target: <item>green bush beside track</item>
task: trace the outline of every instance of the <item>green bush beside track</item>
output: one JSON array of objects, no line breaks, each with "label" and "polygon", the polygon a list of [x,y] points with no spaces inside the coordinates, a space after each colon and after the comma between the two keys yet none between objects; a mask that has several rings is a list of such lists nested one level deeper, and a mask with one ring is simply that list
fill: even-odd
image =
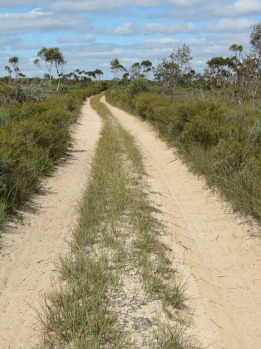
[{"label": "green bush beside track", "polygon": [[235,209],[245,214],[252,215],[257,221],[261,222],[261,122],[261,109],[248,109],[242,132],[239,138],[239,121],[234,108],[217,99],[194,98],[184,92],[171,101],[164,98],[159,94],[147,92],[131,96],[127,88],[121,88],[106,91],[106,98],[111,104],[132,112],[153,124],[159,131],[161,136],[170,144],[175,146],[194,171],[204,175],[209,185],[218,188],[223,196],[230,201]]}]

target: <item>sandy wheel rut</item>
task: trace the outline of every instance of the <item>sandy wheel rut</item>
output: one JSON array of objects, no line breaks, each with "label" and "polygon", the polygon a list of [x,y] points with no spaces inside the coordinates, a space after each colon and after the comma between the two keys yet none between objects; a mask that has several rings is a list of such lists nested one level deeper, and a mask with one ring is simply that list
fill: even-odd
[{"label": "sandy wheel rut", "polygon": [[226,208],[219,198],[204,188],[204,182],[188,172],[186,167],[166,144],[160,140],[149,126],[141,120],[107,104],[113,114],[120,122],[122,126],[134,136],[142,150],[152,192],[151,200],[159,204],[162,212],[158,218],[164,221],[168,226],[170,234],[161,239],[172,249],[174,257],[174,265],[188,281],[190,289],[189,293],[195,297],[191,301],[191,308],[195,307],[195,314],[194,319],[198,335],[204,344],[211,348],[246,349],[257,349],[261,347],[261,240],[250,237],[252,227],[243,222]]},{"label": "sandy wheel rut", "polygon": [[98,116],[89,106],[89,101],[83,106],[82,113],[74,132],[74,144],[69,158],[59,167],[52,177],[47,179],[43,189],[47,194],[35,197],[32,204],[34,209],[29,209],[22,213],[22,220],[10,224],[2,238],[3,248],[0,253],[0,349],[26,349],[38,342],[38,334],[39,325],[34,308],[38,306],[40,297],[51,288],[51,278],[55,269],[53,262],[60,254],[66,253],[67,245],[66,240],[70,239],[71,232],[77,221],[77,205],[81,198],[83,190],[85,189],[92,158],[101,127],[101,122]]}]

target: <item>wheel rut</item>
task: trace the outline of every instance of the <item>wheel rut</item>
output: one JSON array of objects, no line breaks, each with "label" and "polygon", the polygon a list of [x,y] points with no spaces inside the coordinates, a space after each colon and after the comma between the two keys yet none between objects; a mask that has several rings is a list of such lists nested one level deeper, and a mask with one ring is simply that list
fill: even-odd
[{"label": "wheel rut", "polygon": [[71,233],[77,222],[78,213],[77,208],[82,196],[87,181],[92,159],[101,128],[101,121],[95,111],[91,108],[88,100],[84,105],[78,122],[73,131],[73,145],[69,155],[57,168],[53,175],[45,180],[43,187],[44,195],[38,195],[33,198],[32,202],[23,208],[20,214],[21,218],[8,223],[6,228],[2,235],[2,248],[0,252],[0,349],[27,349],[38,343],[39,337],[39,322],[37,315],[40,299],[51,289],[52,279],[55,275],[55,267],[54,262],[60,255],[64,255],[67,251]]},{"label": "wheel rut", "polygon": [[215,349],[257,349],[261,347],[261,240],[252,236],[254,228],[232,212],[228,205],[223,202],[217,195],[206,189],[204,181],[190,173],[177,154],[164,143],[147,123],[125,112],[106,103],[104,97],[103,101],[123,127],[134,136],[143,154],[151,190],[150,198],[160,209],[159,217],[167,226],[169,233],[161,239],[173,250],[174,264],[188,282],[188,292],[191,296],[190,307],[193,312],[194,328],[203,345]]}]

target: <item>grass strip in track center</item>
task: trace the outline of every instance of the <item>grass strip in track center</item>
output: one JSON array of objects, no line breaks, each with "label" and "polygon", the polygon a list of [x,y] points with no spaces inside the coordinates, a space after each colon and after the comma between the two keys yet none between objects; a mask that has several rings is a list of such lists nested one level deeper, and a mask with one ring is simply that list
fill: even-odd
[{"label": "grass strip in track center", "polygon": [[[112,311],[112,294],[118,294],[122,293],[123,276],[130,267],[138,271],[148,299],[161,301],[163,313],[165,306],[172,307],[174,311],[184,307],[185,296],[181,284],[167,282],[173,275],[165,251],[165,247],[156,238],[158,227],[151,213],[153,209],[148,202],[143,180],[144,170],[141,153],[136,146],[133,138],[118,124],[104,104],[97,97],[92,98],[91,103],[103,119],[104,123],[93,162],[91,174],[86,192],[80,208],[80,219],[71,244],[71,254],[58,262],[58,269],[61,275],[64,286],[53,290],[46,300],[43,313],[40,317],[43,325],[43,348],[71,348],[75,349],[122,348],[136,348],[135,343],[128,342],[128,333],[120,323],[117,312]],[[154,325],[152,341],[140,348],[190,348],[182,330],[169,325],[161,329],[162,321],[156,330]]]}]

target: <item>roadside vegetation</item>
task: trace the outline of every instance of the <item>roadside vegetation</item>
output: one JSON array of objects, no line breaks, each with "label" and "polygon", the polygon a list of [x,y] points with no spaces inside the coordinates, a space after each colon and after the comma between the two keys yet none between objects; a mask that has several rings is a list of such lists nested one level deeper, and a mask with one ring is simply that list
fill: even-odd
[{"label": "roadside vegetation", "polygon": [[155,79],[151,82],[141,70],[141,65],[136,64],[131,71],[135,68],[136,74],[132,79],[115,80],[114,88],[106,92],[107,101],[114,105],[136,114],[145,120],[149,121],[159,131],[160,135],[176,148],[194,171],[205,176],[208,185],[214,188],[218,188],[222,196],[231,202],[235,210],[253,217],[256,221],[261,222],[261,103],[261,23],[253,26],[250,38],[251,48],[250,53],[244,53],[242,45],[233,44],[230,48],[231,57],[215,57],[208,61],[204,74],[196,74],[190,65],[192,59],[190,49],[186,44],[175,50],[156,67],[152,69]]},{"label": "roadside vegetation", "polygon": [[100,95],[91,99],[91,104],[103,118],[104,125],[93,162],[91,176],[80,210],[80,219],[71,244],[71,253],[57,264],[63,287],[57,287],[47,298],[40,317],[43,329],[43,337],[42,348],[98,348],[196,348],[186,333],[187,322],[183,318],[182,323],[178,314],[186,309],[186,288],[170,265],[167,248],[156,238],[165,228],[156,220],[147,198],[148,188],[144,179],[144,170],[141,155],[132,138],[116,121],[105,106],[99,101]]},{"label": "roadside vegetation", "polygon": [[47,175],[53,169],[58,159],[64,156],[70,145],[71,139],[71,125],[77,120],[83,101],[88,97],[101,91],[101,86],[96,86],[85,89],[82,89],[74,92],[57,95],[53,95],[42,101],[35,101],[19,103],[13,103],[0,107],[0,224],[3,222],[7,214],[12,212],[19,207],[20,204],[30,199],[31,195],[40,189],[41,175]]},{"label": "roadside vegetation", "polygon": [[190,92],[179,90],[183,95],[178,97],[175,101],[170,101],[156,93],[142,93],[134,98],[129,98],[128,93],[125,89],[109,90],[106,94],[107,101],[114,105],[136,114],[153,124],[163,137],[180,152],[193,170],[204,175],[209,185],[218,188],[223,196],[230,201],[235,209],[244,214],[251,215],[260,222],[261,212],[261,194],[260,190],[261,176],[261,164],[260,153],[261,149],[260,136],[260,121],[261,115],[260,110],[248,110],[248,116],[242,128],[240,140],[238,138],[238,124],[234,109],[226,105],[217,98],[206,99],[191,97]]}]

